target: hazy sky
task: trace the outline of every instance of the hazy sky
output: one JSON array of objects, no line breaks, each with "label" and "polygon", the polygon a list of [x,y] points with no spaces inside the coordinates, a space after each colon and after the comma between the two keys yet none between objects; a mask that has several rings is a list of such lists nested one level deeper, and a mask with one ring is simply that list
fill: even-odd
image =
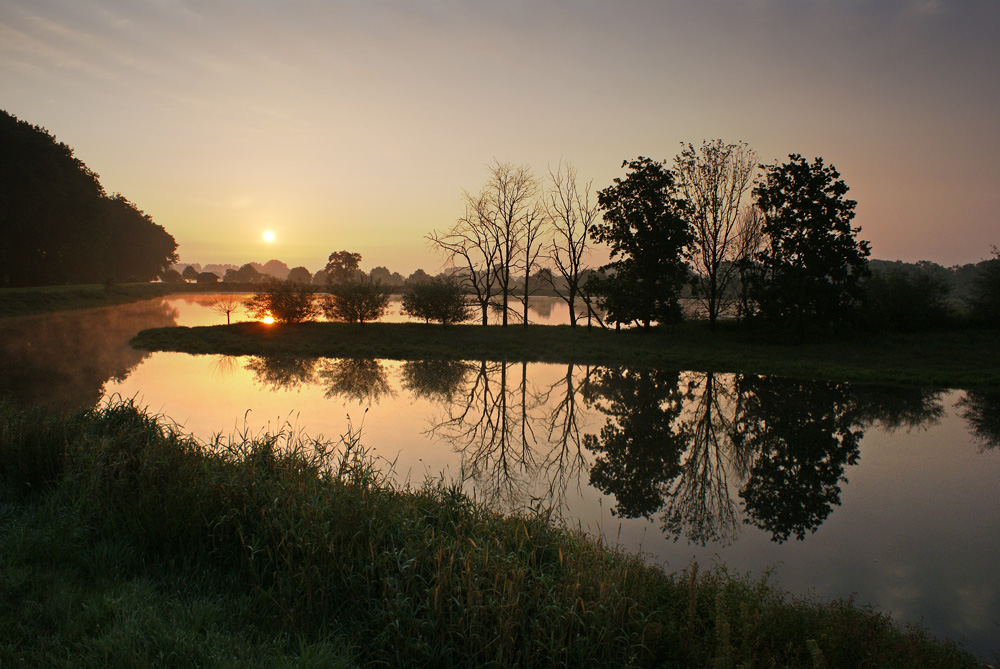
[{"label": "hazy sky", "polygon": [[641,155],[671,160],[683,142],[746,140],[768,164],[793,152],[837,166],[858,204],[856,222],[878,258],[962,263],[983,260],[1000,235],[1000,0],[615,0],[351,0],[0,0],[0,108],[52,132],[98,174],[107,191],[123,193],[177,238],[182,261],[206,263],[278,260],[316,270],[335,249],[361,252],[365,269],[381,264],[403,273],[442,266],[423,238],[434,228],[448,228],[462,212],[462,191],[478,191],[493,160],[531,165],[540,176],[562,159],[601,189],[622,173],[621,162]]}]

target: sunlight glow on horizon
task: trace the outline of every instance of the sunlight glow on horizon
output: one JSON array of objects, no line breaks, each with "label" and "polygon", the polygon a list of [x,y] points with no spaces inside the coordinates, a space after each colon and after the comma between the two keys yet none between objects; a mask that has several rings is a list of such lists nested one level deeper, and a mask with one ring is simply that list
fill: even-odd
[{"label": "sunlight glow on horizon", "polygon": [[664,3],[635,0],[529,4],[511,1],[438,3],[380,0],[370,3],[133,3],[117,0],[23,2],[0,0],[0,84],[7,112],[46,128],[99,176],[107,192],[121,192],[176,238],[182,262],[205,264],[279,261],[317,271],[336,250],[359,252],[365,269],[384,265],[405,275],[419,268],[435,274],[443,259],[426,246],[426,234],[451,227],[462,214],[462,192],[478,192],[493,160],[529,165],[540,179],[563,159],[597,192],[622,175],[621,162],[642,155],[670,161],[684,142],[745,140],[767,164],[795,152],[837,167],[858,203],[856,219],[876,258],[960,263],[984,260],[997,238],[1000,135],[994,123],[1000,88],[987,84],[1000,78],[1000,3],[990,0],[928,4],[907,0],[861,3],[740,2]]}]

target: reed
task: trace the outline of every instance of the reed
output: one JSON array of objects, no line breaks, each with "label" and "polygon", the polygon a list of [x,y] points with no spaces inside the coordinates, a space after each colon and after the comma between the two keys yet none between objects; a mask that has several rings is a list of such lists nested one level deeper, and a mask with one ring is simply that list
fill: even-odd
[{"label": "reed", "polygon": [[[533,510],[504,516],[466,497],[457,486],[437,482],[411,488],[395,485],[386,468],[367,452],[356,429],[334,442],[310,439],[291,430],[199,442],[126,401],[48,423],[5,404],[0,409],[0,449],[0,463],[38,448],[46,455],[0,470],[6,503],[0,506],[0,540],[6,557],[0,563],[0,588],[16,592],[37,564],[49,564],[47,602],[35,610],[18,594],[15,607],[0,609],[0,627],[22,646],[0,646],[0,663],[26,647],[36,661],[64,647],[61,657],[96,665],[111,652],[133,650],[135,664],[166,648],[171,637],[178,636],[179,659],[163,664],[220,664],[295,658],[303,663],[408,666],[818,666],[977,666],[973,657],[920,631],[902,630],[884,616],[849,602],[820,603],[788,598],[765,583],[715,570],[671,575]],[[87,593],[95,574],[105,590],[119,593],[114,623],[121,634],[113,644],[104,631],[72,622],[67,612],[84,604],[96,606]],[[28,636],[26,619],[46,625],[49,636]],[[139,645],[142,629],[153,629],[155,638],[137,650],[120,639]],[[94,611],[85,619],[107,621],[110,614]],[[226,650],[210,662],[212,642]]]}]

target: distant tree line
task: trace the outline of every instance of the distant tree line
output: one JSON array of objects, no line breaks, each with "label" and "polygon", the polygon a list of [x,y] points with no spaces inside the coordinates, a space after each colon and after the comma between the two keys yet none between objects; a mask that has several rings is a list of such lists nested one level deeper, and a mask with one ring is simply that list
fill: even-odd
[{"label": "distant tree line", "polygon": [[0,286],[19,286],[79,283],[151,281],[162,274],[177,260],[175,239],[122,194],[106,194],[96,174],[74,155],[73,150],[40,127],[31,125],[4,111],[0,112]]}]

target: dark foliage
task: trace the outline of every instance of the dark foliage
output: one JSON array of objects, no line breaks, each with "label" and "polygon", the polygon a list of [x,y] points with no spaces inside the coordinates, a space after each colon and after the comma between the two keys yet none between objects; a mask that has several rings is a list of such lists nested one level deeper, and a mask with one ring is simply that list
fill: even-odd
[{"label": "dark foliage", "polygon": [[329,283],[329,295],[323,305],[323,310],[327,318],[334,320],[341,320],[350,323],[361,323],[377,320],[385,313],[390,297],[390,290],[377,281],[373,281],[362,275],[360,278]]},{"label": "dark foliage", "polygon": [[412,284],[403,295],[402,306],[403,312],[416,318],[422,318],[426,321],[437,321],[444,325],[463,322],[471,318],[474,312],[473,307],[468,301],[461,284],[449,278],[439,277]]},{"label": "dark foliage", "polygon": [[970,296],[967,300],[973,320],[995,326],[1000,326],[1000,250],[994,245],[993,250],[995,258],[978,264]]},{"label": "dark foliage", "polygon": [[848,189],[836,169],[824,165],[820,157],[809,163],[799,155],[791,154],[787,163],[767,167],[765,180],[754,189],[755,202],[764,215],[764,250],[756,254],[750,276],[750,292],[758,315],[774,328],[799,336],[845,326],[855,320],[862,295],[861,281],[870,273],[867,266],[869,243],[855,239],[860,229],[851,227],[856,202],[845,197]]},{"label": "dark foliage", "polygon": [[662,163],[643,157],[622,164],[630,170],[625,178],[616,178],[611,186],[599,192],[598,201],[603,213],[603,221],[591,228],[591,238],[610,247],[611,262],[603,267],[604,275],[595,277],[588,282],[588,289],[596,292],[610,322],[621,323],[641,323],[648,328],[652,322],[673,323],[682,319],[678,298],[688,276],[685,251],[693,239],[687,220],[684,201],[678,197],[673,173]]},{"label": "dark foliage", "polygon": [[0,110],[0,229],[4,238],[0,248],[0,286],[15,286],[110,282],[142,282],[154,280],[177,260],[175,239],[122,195],[108,196],[99,182],[98,176],[75,157],[71,148],[59,142],[43,128],[22,121]]},{"label": "dark foliage", "polygon": [[874,271],[868,280],[864,282],[863,321],[867,327],[881,331],[910,332],[940,328],[951,320],[947,301],[949,290],[948,283],[939,274],[925,271],[918,267],[902,269],[893,268],[883,271]]},{"label": "dark foliage", "polygon": [[312,286],[274,279],[266,279],[255,295],[247,300],[244,305],[251,317],[260,321],[270,315],[278,323],[295,323],[312,320],[319,314],[319,307],[314,298],[315,290]]}]

